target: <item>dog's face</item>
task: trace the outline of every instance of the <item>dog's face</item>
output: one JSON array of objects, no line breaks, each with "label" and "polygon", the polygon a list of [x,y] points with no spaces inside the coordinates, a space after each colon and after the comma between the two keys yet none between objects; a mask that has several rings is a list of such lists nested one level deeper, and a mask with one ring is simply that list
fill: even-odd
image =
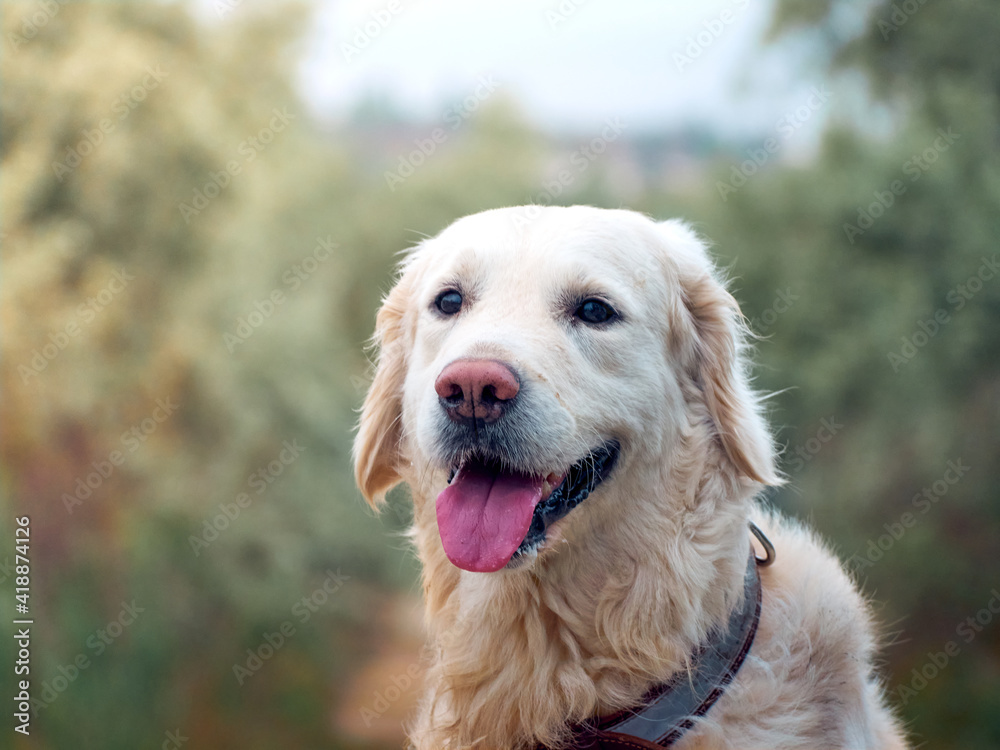
[{"label": "dog's face", "polygon": [[[614,515],[629,512],[609,488],[625,476],[646,472],[669,472],[681,441],[693,430],[706,429],[732,476],[752,482],[772,481],[770,445],[740,368],[737,308],[715,277],[700,241],[680,223],[657,224],[633,212],[594,208],[529,208],[495,210],[461,219],[437,237],[421,244],[404,263],[404,273],[380,311],[376,334],[381,350],[375,381],[365,403],[355,451],[359,485],[371,500],[402,479],[436,496],[436,519],[443,549],[454,565],[477,573],[524,567],[559,539],[580,543]],[[416,502],[429,501],[415,491]]]}]

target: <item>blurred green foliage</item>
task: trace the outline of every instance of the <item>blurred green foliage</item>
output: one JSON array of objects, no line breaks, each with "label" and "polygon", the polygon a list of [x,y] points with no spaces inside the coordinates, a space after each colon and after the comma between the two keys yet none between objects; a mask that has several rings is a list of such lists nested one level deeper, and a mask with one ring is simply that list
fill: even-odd
[{"label": "blurred green foliage", "polygon": [[[311,12],[301,5],[249,7],[219,24],[199,24],[185,6],[167,3],[69,3],[25,33],[39,2],[4,4],[0,126],[3,276],[2,539],[12,539],[14,516],[32,516],[33,690],[51,689],[22,748],[159,746],[177,728],[196,748],[369,746],[336,719],[350,676],[377,650],[385,632],[373,624],[398,591],[413,591],[417,568],[401,537],[409,511],[400,495],[380,520],[365,509],[353,487],[349,461],[352,425],[369,375],[364,345],[399,251],[468,212],[538,199],[574,148],[532,130],[511,102],[494,96],[396,190],[384,176],[433,126],[408,126],[372,102],[334,131],[311,120],[290,81]],[[844,2],[780,2],[775,36],[809,35],[837,81],[862,75],[871,104],[835,106],[817,157],[798,165],[759,143],[725,149],[706,135],[695,178],[630,196],[630,206],[659,217],[684,216],[712,240],[758,333],[759,385],[769,392],[791,482],[771,500],[829,536],[874,597],[893,643],[885,650],[887,684],[916,738],[936,747],[985,748],[999,745],[1000,627],[986,624],[968,643],[957,628],[987,606],[1000,582],[997,556],[1000,278],[970,281],[1000,253],[1000,62],[990,42],[1000,37],[1000,13],[986,0],[949,4],[871,4],[860,36],[844,34]],[[598,159],[553,202],[620,206],[624,180],[611,159]],[[296,632],[242,684],[234,672],[286,621]],[[900,691],[950,640],[962,651],[920,690]],[[0,639],[12,640],[12,576],[4,569]],[[0,649],[0,693],[13,695],[13,649]],[[142,611],[107,644],[102,639],[129,604]],[[959,482],[941,485],[951,460],[970,467]],[[879,111],[888,127],[842,113]],[[891,533],[906,512],[915,519],[896,539]],[[934,498],[924,513],[915,500],[926,487]],[[4,540],[0,562],[14,555]]]}]

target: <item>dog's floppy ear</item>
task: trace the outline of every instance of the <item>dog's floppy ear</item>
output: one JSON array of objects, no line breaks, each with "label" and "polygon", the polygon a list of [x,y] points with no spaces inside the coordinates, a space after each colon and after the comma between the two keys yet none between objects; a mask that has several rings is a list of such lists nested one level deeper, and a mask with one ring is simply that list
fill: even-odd
[{"label": "dog's floppy ear", "polygon": [[693,349],[688,351],[694,382],[700,390],[726,456],[738,473],[748,479],[768,485],[784,483],[776,469],[773,441],[761,411],[758,397],[750,387],[744,350],[747,331],[743,316],[736,301],[717,278],[703,242],[685,225],[667,221],[660,226],[667,232],[670,249],[675,250],[683,303],[694,325]]},{"label": "dog's floppy ear", "polygon": [[402,397],[411,336],[406,329],[406,312],[413,286],[412,273],[404,273],[385,299],[377,315],[373,342],[378,350],[377,365],[374,378],[363,404],[353,451],[355,478],[358,486],[369,504],[377,508],[384,500],[385,494],[402,479],[399,473],[402,409]]}]

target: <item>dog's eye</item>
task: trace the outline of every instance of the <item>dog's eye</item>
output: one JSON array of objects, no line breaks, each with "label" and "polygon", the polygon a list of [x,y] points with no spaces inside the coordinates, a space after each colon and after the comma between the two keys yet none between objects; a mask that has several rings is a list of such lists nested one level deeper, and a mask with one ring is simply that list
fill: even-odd
[{"label": "dog's eye", "polygon": [[586,323],[595,325],[605,323],[616,318],[617,314],[615,310],[605,302],[598,299],[591,298],[583,301],[576,310],[574,316]]},{"label": "dog's eye", "polygon": [[450,316],[458,313],[461,309],[463,301],[462,294],[455,290],[446,290],[438,295],[434,304],[438,311],[445,315]]}]

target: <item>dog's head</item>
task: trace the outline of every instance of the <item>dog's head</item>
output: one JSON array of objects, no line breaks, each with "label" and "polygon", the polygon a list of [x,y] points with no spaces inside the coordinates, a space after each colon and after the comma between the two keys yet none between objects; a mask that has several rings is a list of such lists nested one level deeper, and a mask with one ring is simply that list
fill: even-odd
[{"label": "dog's head", "polygon": [[581,544],[613,516],[630,514],[631,493],[645,480],[696,497],[709,470],[730,487],[746,489],[777,482],[771,440],[745,376],[741,317],[735,301],[719,281],[702,242],[683,223],[657,223],[637,213],[589,208],[525,207],[489,211],[463,218],[417,248],[404,260],[401,277],[378,313],[375,338],[380,350],[374,381],[364,403],[354,451],[358,486],[373,505],[400,480],[412,484],[416,503],[436,501],[437,526],[445,553],[456,566],[478,573],[520,567],[559,538]]}]

